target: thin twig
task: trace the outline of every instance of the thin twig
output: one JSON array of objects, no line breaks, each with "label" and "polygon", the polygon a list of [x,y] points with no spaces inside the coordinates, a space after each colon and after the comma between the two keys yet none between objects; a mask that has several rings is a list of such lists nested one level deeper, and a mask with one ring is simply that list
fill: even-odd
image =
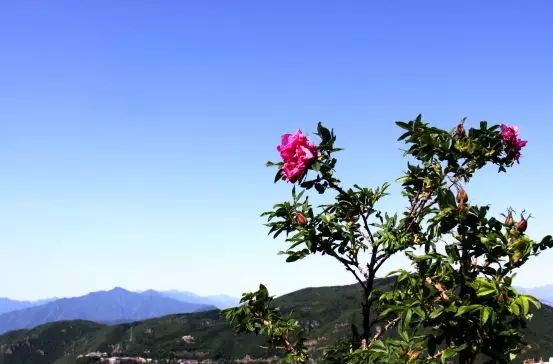
[{"label": "thin twig", "polygon": [[333,257],[339,261],[345,266],[347,270],[351,272],[359,283],[364,288],[366,288],[365,282],[361,279],[359,277],[356,272],[351,266],[353,263],[341,257],[332,250],[327,250],[329,251],[325,251],[325,253]]},{"label": "thin twig", "polygon": [[368,348],[370,348],[374,342],[380,338],[384,333],[392,328],[400,321],[401,317],[399,316],[394,319],[386,324],[383,330],[382,329],[377,332],[371,340],[367,347]]}]

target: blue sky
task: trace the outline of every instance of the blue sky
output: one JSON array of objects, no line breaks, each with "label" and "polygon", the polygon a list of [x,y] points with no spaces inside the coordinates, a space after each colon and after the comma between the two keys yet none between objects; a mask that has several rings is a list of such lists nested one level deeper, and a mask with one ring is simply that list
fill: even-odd
[{"label": "blue sky", "polygon": [[[423,114],[428,121],[450,128],[465,115],[469,124],[483,120],[519,124],[523,137],[530,140],[521,163],[504,176],[485,170],[467,189],[474,202],[491,203],[497,213],[510,205],[533,212],[529,230],[536,238],[553,231],[551,205],[553,110],[553,23],[549,20],[553,5],[547,1],[466,1],[462,2],[362,1],[100,1],[19,1],[0,5],[0,256],[1,296],[30,299],[51,296],[68,296],[119,286],[134,289],[186,289],[202,294],[220,293],[239,294],[263,282],[278,294],[309,286],[351,283],[346,272],[327,258],[315,257],[291,265],[275,254],[285,246],[268,238],[259,214],[289,195],[289,184],[272,185],[273,170],[264,168],[265,160],[278,158],[275,148],[281,133],[301,128],[310,133],[319,119],[337,131],[338,143],[345,148],[337,170],[345,182],[372,185],[397,179],[405,164],[396,141],[399,132],[392,122]],[[529,286],[553,283],[552,253],[546,253],[518,274],[518,284]],[[391,197],[384,206],[392,210],[402,206],[398,197]],[[400,256],[385,268],[389,270],[406,264]]]}]

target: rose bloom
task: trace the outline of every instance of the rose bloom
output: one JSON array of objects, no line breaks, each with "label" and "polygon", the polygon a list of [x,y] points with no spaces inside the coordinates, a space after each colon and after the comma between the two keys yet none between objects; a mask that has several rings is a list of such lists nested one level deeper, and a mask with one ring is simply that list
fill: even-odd
[{"label": "rose bloom", "polygon": [[518,161],[521,155],[520,151],[527,143],[527,141],[523,140],[518,137],[518,126],[508,126],[504,124],[500,124],[500,132],[502,140],[507,152],[508,156],[514,160]]},{"label": "rose bloom", "polygon": [[277,148],[281,156],[284,163],[282,170],[282,172],[288,182],[294,183],[301,178],[312,162],[316,159],[318,151],[316,146],[299,130],[293,134],[286,134],[282,135],[282,142]]}]

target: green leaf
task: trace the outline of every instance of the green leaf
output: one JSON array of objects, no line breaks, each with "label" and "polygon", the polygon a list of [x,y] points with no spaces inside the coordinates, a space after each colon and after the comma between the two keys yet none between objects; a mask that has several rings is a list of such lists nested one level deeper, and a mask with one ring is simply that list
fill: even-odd
[{"label": "green leaf", "polygon": [[317,132],[318,134],[321,138],[322,144],[324,144],[331,140],[331,135],[330,130],[323,126],[323,125],[320,121],[317,126]]},{"label": "green leaf", "polygon": [[485,325],[488,320],[491,313],[491,309],[488,307],[483,306],[480,310],[480,320],[482,325]]},{"label": "green leaf", "polygon": [[282,170],[279,169],[276,174],[274,178],[274,183],[275,183],[282,179],[283,177]]},{"label": "green leaf", "polygon": [[543,238],[539,245],[541,250],[544,250],[548,248],[552,248],[553,246],[553,237],[550,235],[548,235]]},{"label": "green leaf", "polygon": [[456,315],[454,316],[460,316],[468,312],[471,312],[480,308],[482,306],[475,304],[474,305],[470,305],[462,306],[458,309]]},{"label": "green leaf", "polygon": [[440,316],[444,311],[443,309],[440,309],[436,310],[432,311],[432,313],[428,316],[432,319],[434,319]]},{"label": "green leaf", "polygon": [[522,306],[522,311],[525,316],[528,315],[529,311],[529,302],[526,296],[520,296],[519,295],[518,300],[520,303],[521,308]]},{"label": "green leaf", "polygon": [[524,297],[538,309],[542,308],[541,307],[541,304],[538,299],[530,295],[523,295]]},{"label": "green leaf", "polygon": [[401,141],[408,137],[410,134],[411,136],[411,132],[406,132],[400,136],[397,140],[397,141]]},{"label": "green leaf", "polygon": [[496,290],[492,288],[486,288],[482,289],[479,289],[477,293],[477,296],[481,297],[496,293]]},{"label": "green leaf", "polygon": [[326,189],[324,185],[320,183],[315,183],[314,188],[315,186],[315,190],[320,194],[323,194],[324,193]]},{"label": "green leaf", "polygon": [[396,121],[395,124],[401,128],[406,130],[410,130],[410,125],[407,123],[400,121]]},{"label": "green leaf", "polygon": [[520,309],[517,303],[516,302],[512,302],[509,306],[509,311],[513,313],[515,316],[519,316],[520,314]]},{"label": "green leaf", "polygon": [[446,360],[455,356],[458,353],[452,348],[448,348],[442,351],[441,362],[446,364]]},{"label": "green leaf", "polygon": [[409,308],[404,313],[403,322],[403,326],[406,328],[408,328],[411,322],[412,316],[413,311]]},{"label": "green leaf", "polygon": [[296,253],[292,253],[286,258],[286,262],[291,263],[289,262],[294,262],[298,260],[302,259],[306,256],[304,254]]}]

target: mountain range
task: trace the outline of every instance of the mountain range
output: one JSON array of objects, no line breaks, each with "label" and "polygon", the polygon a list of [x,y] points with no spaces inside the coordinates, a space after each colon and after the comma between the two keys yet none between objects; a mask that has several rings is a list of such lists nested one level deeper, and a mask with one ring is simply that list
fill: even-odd
[{"label": "mountain range", "polygon": [[[31,328],[43,324],[57,321],[81,319],[102,323],[119,323],[146,319],[170,314],[195,312],[211,310],[218,308],[210,302],[220,302],[212,299],[206,299],[202,301],[201,297],[188,293],[183,293],[182,298],[174,291],[170,294],[166,294],[152,290],[138,293],[129,291],[122,288],[115,288],[111,290],[95,292],[79,297],[48,300],[44,302],[15,301],[7,299],[0,300],[4,313],[0,314],[0,333],[12,330]],[[190,298],[193,302],[188,302],[183,298]]]},{"label": "mountain range", "polygon": [[0,314],[36,306],[55,300],[57,298],[48,299],[33,301],[22,301],[5,298],[0,297]]},{"label": "mountain range", "polygon": [[220,295],[200,296],[195,294],[191,292],[174,290],[168,290],[166,291],[160,291],[158,292],[167,297],[172,298],[184,302],[203,304],[207,304],[212,305],[220,309],[223,309],[236,306],[239,302],[239,299],[235,297],[227,295]]},{"label": "mountain range", "polygon": [[[92,363],[101,362],[97,355],[110,356],[148,357],[161,362],[176,362],[181,359],[200,362],[230,363],[235,362],[277,362],[281,352],[271,348],[263,337],[251,335],[235,335],[218,310],[172,315],[140,321],[111,325],[79,320],[55,322],[39,326],[33,329],[13,331],[0,336],[0,364],[48,364]],[[315,362],[321,362],[325,346],[349,338],[356,325],[361,325],[360,301],[363,293],[357,285],[307,288],[276,298],[275,303],[283,313],[291,313],[300,323],[307,338],[306,344]],[[534,317],[524,331],[528,344],[522,354],[514,363],[521,363],[524,358],[548,358],[553,355],[553,309],[545,305],[534,313]],[[376,280],[376,288],[384,290],[392,284],[392,278]],[[89,353],[93,354],[88,357],[78,357]]]}]

